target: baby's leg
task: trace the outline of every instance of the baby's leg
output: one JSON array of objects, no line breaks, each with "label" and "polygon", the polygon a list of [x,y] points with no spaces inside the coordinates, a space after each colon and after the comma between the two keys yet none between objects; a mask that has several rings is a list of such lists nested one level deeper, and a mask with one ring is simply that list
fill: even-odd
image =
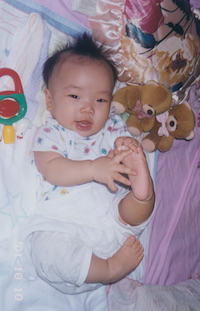
[{"label": "baby's leg", "polygon": [[129,236],[125,242],[117,252],[111,257],[106,260],[100,258],[93,255],[91,261],[91,263],[88,275],[86,281],[88,283],[98,282],[107,284],[115,282],[121,279],[126,276],[138,266],[144,256],[143,252],[144,250],[140,242],[133,236]]},{"label": "baby's leg", "polygon": [[119,210],[119,218],[121,222],[125,224],[129,224],[132,226],[138,225],[142,223],[148,219],[151,214],[153,210],[155,197],[154,196],[154,189],[153,184],[148,167],[146,158],[140,145],[137,146],[131,145],[129,147],[132,151],[132,153],[123,159],[123,164],[131,168],[136,171],[136,175],[128,175],[131,182],[131,186],[132,190],[120,201],[118,206]]}]

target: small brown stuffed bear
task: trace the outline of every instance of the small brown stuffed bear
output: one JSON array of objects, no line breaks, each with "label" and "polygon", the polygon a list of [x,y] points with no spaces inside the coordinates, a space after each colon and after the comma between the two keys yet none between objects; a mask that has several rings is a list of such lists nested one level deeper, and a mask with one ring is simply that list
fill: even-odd
[{"label": "small brown stuffed bear", "polygon": [[155,120],[155,116],[162,113],[166,111],[171,107],[172,101],[172,96],[170,91],[165,86],[154,81],[149,81],[144,85],[133,85],[125,87],[120,89],[114,94],[111,106],[116,114],[122,114],[126,112],[130,115],[126,121],[129,132],[134,136],[139,136],[143,132],[147,132],[151,130],[154,125]]},{"label": "small brown stuffed bear", "polygon": [[173,107],[168,111],[160,115],[156,116],[156,120],[154,126],[151,130],[149,134],[144,138],[141,143],[143,147],[146,152],[152,152],[158,149],[162,152],[164,152],[170,149],[173,143],[174,138],[181,139],[191,140],[194,136],[195,117],[193,112],[189,103],[185,101],[181,104]]}]

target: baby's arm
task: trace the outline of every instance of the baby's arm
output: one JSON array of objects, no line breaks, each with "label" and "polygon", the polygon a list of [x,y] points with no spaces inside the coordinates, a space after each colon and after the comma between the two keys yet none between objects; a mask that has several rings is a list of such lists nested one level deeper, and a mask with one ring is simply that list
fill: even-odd
[{"label": "baby's arm", "polygon": [[132,152],[131,154],[122,160],[123,164],[133,169],[137,173],[134,175],[128,175],[131,182],[131,186],[132,190],[123,198],[119,204],[119,211],[120,219],[123,223],[127,223],[131,225],[138,225],[144,222],[149,217],[153,210],[155,197],[154,196],[154,189],[153,184],[148,167],[147,161],[142,149],[142,147],[139,142],[134,139],[130,137],[122,138],[122,137],[116,140],[116,147],[115,154],[118,154],[121,150],[129,148]]},{"label": "baby's arm", "polygon": [[59,186],[70,186],[82,184],[89,182],[94,180],[98,182],[107,184],[112,191],[118,191],[114,181],[115,180],[129,186],[131,183],[130,181],[119,173],[132,175],[136,173],[132,170],[133,169],[119,163],[132,152],[131,150],[127,150],[117,155],[112,157],[108,156],[100,157],[92,161],[93,160],[76,161],[68,159],[64,157],[60,154],[56,152],[46,151],[48,152],[42,152],[38,151],[34,152],[35,159],[36,165],[38,169],[41,173],[51,184]]}]

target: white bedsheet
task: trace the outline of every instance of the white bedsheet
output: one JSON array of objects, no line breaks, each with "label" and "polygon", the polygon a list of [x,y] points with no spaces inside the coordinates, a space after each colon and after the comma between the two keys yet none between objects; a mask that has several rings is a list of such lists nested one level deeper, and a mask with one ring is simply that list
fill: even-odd
[{"label": "white bedsheet", "polygon": [[[103,286],[97,290],[82,294],[78,296],[64,294],[49,285],[38,277],[32,263],[29,249],[29,245],[19,239],[20,229],[24,221],[33,215],[36,201],[36,177],[31,162],[30,150],[32,146],[36,128],[44,122],[46,114],[43,94],[41,90],[41,81],[42,66],[49,52],[53,50],[56,45],[69,38],[55,29],[54,29],[36,13],[28,14],[10,6],[5,2],[0,0],[1,25],[0,30],[2,37],[2,44],[0,50],[0,61],[1,67],[7,66],[17,71],[21,79],[28,107],[26,117],[33,125],[26,133],[21,140],[16,139],[14,144],[6,144],[1,140],[0,145],[0,229],[0,311],[26,311],[30,310],[39,311],[54,310],[107,311],[107,286]],[[135,271],[134,276],[137,280],[143,281],[145,259]],[[0,90],[14,88],[12,83],[6,76],[0,83]],[[149,163],[151,172],[153,177],[155,170],[155,155],[149,155]],[[148,244],[148,227],[141,238],[146,253]]]}]

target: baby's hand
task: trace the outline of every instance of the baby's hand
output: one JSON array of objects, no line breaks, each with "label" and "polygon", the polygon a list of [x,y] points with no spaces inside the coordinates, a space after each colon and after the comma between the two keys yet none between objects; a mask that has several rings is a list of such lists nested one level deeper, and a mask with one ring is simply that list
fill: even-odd
[{"label": "baby's hand", "polygon": [[98,158],[93,161],[92,160],[91,166],[92,164],[92,169],[93,179],[98,182],[102,183],[107,184],[109,188],[113,191],[117,191],[118,189],[113,181],[117,181],[126,185],[129,186],[131,185],[131,181],[127,178],[120,174],[135,175],[136,173],[133,169],[122,164],[120,164],[124,159],[124,158],[128,156],[132,153],[131,149],[123,151],[122,151],[118,154],[116,155],[115,156],[113,151],[111,150],[107,156]]},{"label": "baby's hand", "polygon": [[135,152],[138,147],[141,147],[140,143],[135,139],[132,137],[118,137],[115,142],[115,147],[114,153],[115,155],[120,153],[122,151],[131,149],[131,150]]}]

